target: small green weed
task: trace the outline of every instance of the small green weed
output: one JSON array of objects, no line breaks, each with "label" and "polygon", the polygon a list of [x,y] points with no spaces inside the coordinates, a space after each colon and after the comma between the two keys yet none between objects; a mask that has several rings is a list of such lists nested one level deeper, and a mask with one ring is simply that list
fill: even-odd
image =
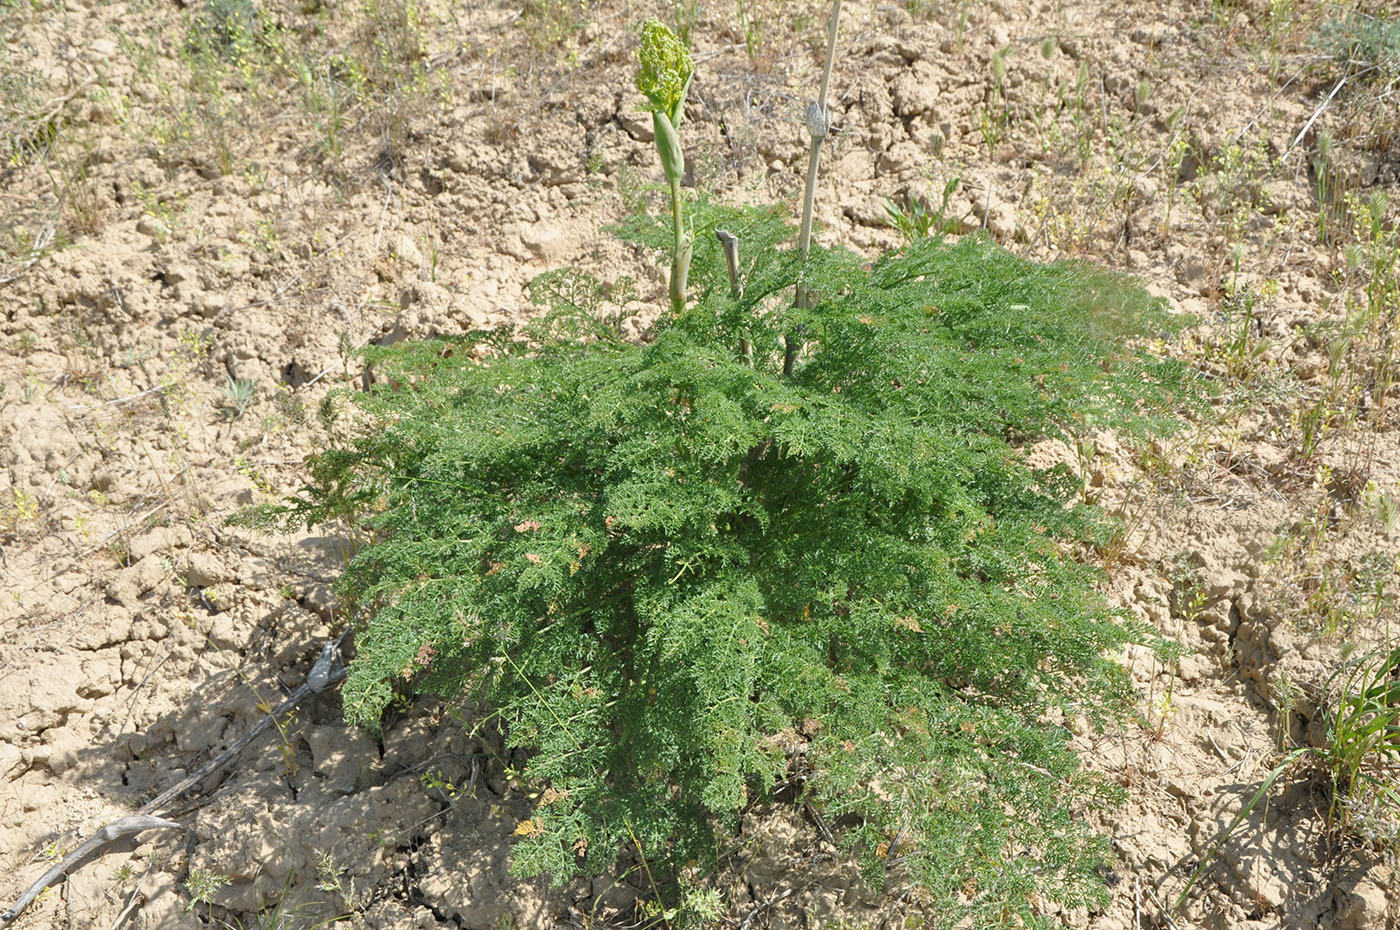
[{"label": "small green weed", "polygon": [[224,419],[231,421],[240,419],[252,402],[256,393],[256,386],[254,382],[230,377],[226,386],[222,391],[225,400],[219,405],[219,412]]},{"label": "small green weed", "polygon": [[40,515],[39,501],[36,496],[18,487],[11,487],[9,496],[11,500],[8,506],[0,507],[0,532],[11,533],[34,523]]},{"label": "small green weed", "polygon": [[549,54],[557,65],[567,65],[577,59],[577,34],[587,20],[585,3],[581,0],[527,0],[522,6],[520,22],[530,50],[539,55]]},{"label": "small green weed", "polygon": [[1237,243],[1230,251],[1231,274],[1225,282],[1220,307],[1223,325],[1223,336],[1215,349],[1229,374],[1243,383],[1261,372],[1261,357],[1270,344],[1260,336],[1261,308],[1278,290],[1274,282],[1256,282],[1243,276],[1242,269],[1245,248]]},{"label": "small green weed", "polygon": [[1352,812],[1357,809],[1388,809],[1392,820],[1400,817],[1400,648],[1381,648],[1346,664],[1338,675],[1338,695],[1329,717],[1327,755],[1324,761],[1333,783],[1332,814],[1344,830],[1352,824]]},{"label": "small green weed", "polygon": [[987,91],[987,98],[981,111],[979,127],[988,151],[989,157],[995,157],[997,148],[1008,132],[1012,121],[1011,109],[1006,96],[1006,76],[1007,60],[1013,50],[1010,45],[994,51],[989,62],[993,80]]},{"label": "small green weed", "polygon": [[953,177],[943,186],[940,205],[931,209],[927,201],[919,197],[909,197],[904,208],[892,201],[886,201],[885,209],[890,225],[894,227],[906,244],[930,237],[940,238],[958,231],[963,217],[949,217],[948,210],[951,198],[961,184],[961,177]]},{"label": "small green weed", "polygon": [[339,923],[344,920],[348,920],[354,930],[364,930],[365,924],[364,919],[356,908],[357,894],[353,877],[347,875],[331,853],[319,850],[316,855],[317,889],[335,896],[346,910],[344,916],[329,919],[314,925],[316,927]]},{"label": "small green weed", "polygon": [[1350,81],[1351,89],[1344,99],[1344,134],[1358,140],[1364,150],[1379,153],[1389,150],[1400,137],[1400,108],[1396,108],[1394,97],[1400,85],[1400,20],[1383,18],[1355,11],[1349,14],[1332,19],[1319,30],[1316,43],[1332,62],[1332,70],[1340,73],[1338,89],[1343,81]]},{"label": "small green weed", "polygon": [[416,109],[428,97],[427,43],[423,8],[414,0],[364,0],[354,46],[354,61],[362,73],[367,102],[381,141],[381,162],[396,165],[400,162],[407,140],[409,122]]},{"label": "small green weed", "polygon": [[220,890],[232,882],[228,876],[209,871],[192,866],[186,879],[186,888],[190,897],[184,908],[186,913],[192,913],[201,905],[209,905]]},{"label": "small green weed", "polygon": [[1400,324],[1400,230],[1387,220],[1389,200],[1384,192],[1377,190],[1355,208],[1355,242],[1345,249],[1347,276],[1353,285],[1351,293],[1355,295],[1351,327],[1363,338],[1366,349],[1364,358],[1358,360],[1364,373],[1364,385],[1360,405],[1373,410],[1372,424],[1379,427],[1387,398],[1397,378],[1396,326]]},{"label": "small green weed", "polygon": [[1354,62],[1376,69],[1380,78],[1400,76],[1400,21],[1392,21],[1358,12],[1328,22],[1320,32],[1320,44],[1331,51],[1336,59]]}]

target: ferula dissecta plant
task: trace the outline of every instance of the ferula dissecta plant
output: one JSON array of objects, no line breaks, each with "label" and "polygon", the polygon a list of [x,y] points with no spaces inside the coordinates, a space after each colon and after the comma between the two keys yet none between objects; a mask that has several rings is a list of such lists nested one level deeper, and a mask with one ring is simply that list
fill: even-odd
[{"label": "ferula dissecta plant", "polygon": [[[1132,714],[1131,678],[1112,656],[1151,634],[1118,614],[1099,592],[1099,576],[1066,553],[1109,541],[1115,528],[1085,503],[1073,473],[1025,464],[1016,448],[1044,437],[1072,436],[1089,417],[1143,440],[1169,429],[1180,406],[1208,409],[1190,369],[1145,347],[1185,323],[1131,282],[1080,264],[1036,265],[975,236],[951,244],[929,235],[875,261],[813,241],[810,186],[796,255],[784,210],[681,200],[682,155],[676,131],[693,63],[677,38],[654,21],[644,28],[640,88],[650,102],[673,200],[674,226],[635,216],[617,231],[648,250],[675,246],[670,313],[647,342],[597,337],[604,286],[577,268],[536,279],[549,312],[526,333],[502,328],[477,359],[478,335],[364,348],[382,383],[345,396],[359,408],[342,440],[313,458],[302,494],[239,517],[247,525],[347,523],[371,529],[337,588],[357,616],[356,652],[341,698],[347,720],[382,733],[384,714],[412,693],[473,702],[523,760],[518,776],[538,800],[512,833],[511,874],[562,880],[642,869],[672,927],[713,924],[746,815],[801,780],[799,802],[858,846],[873,889],[891,868],[928,895],[917,914],[934,927],[1046,926],[1059,908],[1103,907],[1109,847],[1085,814],[1115,802],[1114,785],[1080,769],[1061,721],[1078,712],[1107,724]],[[812,105],[813,152],[829,132],[825,90]],[[693,251],[692,230],[717,236]],[[828,79],[836,17],[828,30]]]},{"label": "ferula dissecta plant", "polygon": [[650,18],[641,26],[642,41],[636,87],[647,97],[649,109],[653,115],[655,142],[670,189],[674,237],[669,292],[673,313],[683,311],[686,299],[686,283],[692,255],[692,240],[685,223],[681,184],[685,167],[678,131],[682,119],[685,99],[694,70],[690,51],[670,29],[654,18]]}]

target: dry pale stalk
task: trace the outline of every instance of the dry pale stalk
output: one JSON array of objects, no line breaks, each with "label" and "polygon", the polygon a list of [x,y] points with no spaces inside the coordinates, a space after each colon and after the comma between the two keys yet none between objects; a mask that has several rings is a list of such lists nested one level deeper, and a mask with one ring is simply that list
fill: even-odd
[{"label": "dry pale stalk", "polygon": [[[818,100],[808,103],[806,120],[810,137],[809,160],[804,191],[803,209],[799,239],[799,246],[802,265],[793,306],[804,310],[811,306],[811,296],[805,278],[805,268],[810,249],[815,193],[822,144],[830,128],[827,101],[831,73],[833,69],[841,0],[833,0],[831,14],[828,26],[827,48]],[[791,375],[801,344],[801,332],[798,326],[785,339],[784,376]]]}]

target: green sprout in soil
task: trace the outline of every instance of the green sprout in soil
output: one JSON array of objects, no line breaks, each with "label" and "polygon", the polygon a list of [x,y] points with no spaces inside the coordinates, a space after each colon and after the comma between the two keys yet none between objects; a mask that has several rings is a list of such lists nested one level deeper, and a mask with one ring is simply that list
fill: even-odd
[{"label": "green sprout in soil", "polygon": [[222,389],[223,399],[219,405],[219,412],[224,419],[231,421],[241,418],[253,401],[256,391],[256,385],[251,380],[235,379],[229,376],[227,386]]}]

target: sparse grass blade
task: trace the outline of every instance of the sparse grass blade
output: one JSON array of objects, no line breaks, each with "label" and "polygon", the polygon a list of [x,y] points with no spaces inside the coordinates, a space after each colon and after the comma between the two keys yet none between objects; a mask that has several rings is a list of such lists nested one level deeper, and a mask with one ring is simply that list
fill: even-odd
[{"label": "sparse grass blade", "polygon": [[1204,872],[1216,859],[1225,844],[1249,815],[1267,795],[1279,778],[1300,759],[1311,754],[1316,754],[1317,750],[1311,747],[1299,747],[1291,752],[1272,770],[1236,816],[1211,846],[1191,875],[1187,883],[1174,902],[1171,909],[1173,913],[1179,911],[1194,886]]}]

